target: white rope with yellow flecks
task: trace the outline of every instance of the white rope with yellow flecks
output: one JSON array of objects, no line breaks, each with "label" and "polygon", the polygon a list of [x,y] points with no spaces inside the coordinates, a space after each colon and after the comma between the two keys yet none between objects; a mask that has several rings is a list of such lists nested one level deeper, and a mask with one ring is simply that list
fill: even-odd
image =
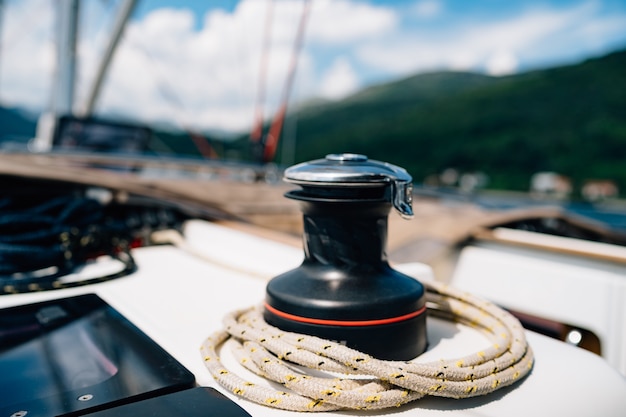
[{"label": "white rope with yellow flecks", "polygon": [[[328,411],[346,409],[377,409],[399,406],[427,395],[455,398],[464,398],[483,395],[512,384],[529,373],[533,365],[533,353],[526,341],[523,328],[515,317],[491,303],[442,284],[424,282],[429,314],[453,320],[474,327],[487,336],[491,344],[483,350],[465,357],[428,363],[379,360],[343,345],[311,336],[285,332],[269,325],[263,320],[261,308],[252,308],[231,313],[224,320],[225,329],[215,333],[202,344],[201,351],[205,365],[218,383],[235,394],[252,401],[272,407],[294,411]],[[285,392],[247,381],[225,368],[217,352],[218,347],[231,337],[239,343],[233,354],[246,369],[284,386]],[[326,378],[319,372],[308,374],[294,364],[328,373]],[[340,379],[331,374],[343,374]]]}]

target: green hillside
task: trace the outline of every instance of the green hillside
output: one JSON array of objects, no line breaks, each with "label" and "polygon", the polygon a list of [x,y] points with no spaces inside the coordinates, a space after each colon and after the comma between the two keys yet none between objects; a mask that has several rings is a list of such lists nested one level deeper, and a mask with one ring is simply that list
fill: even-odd
[{"label": "green hillside", "polygon": [[30,116],[18,109],[0,107],[0,143],[9,140],[21,143],[26,143],[30,138],[34,137],[36,129],[36,123],[35,116]]},{"label": "green hillside", "polygon": [[626,59],[626,50],[576,65],[537,71],[506,77],[490,77],[476,74],[447,72],[419,75],[395,82],[370,88],[340,102],[304,109],[298,115],[296,161],[322,157],[328,153],[349,151],[367,154],[370,158],[388,161],[406,168],[418,182],[451,166],[462,172],[482,171],[490,177],[490,188],[527,190],[531,175],[538,171],[555,171],[572,178],[576,185],[587,178],[607,178],[617,181],[623,193],[626,188]]}]

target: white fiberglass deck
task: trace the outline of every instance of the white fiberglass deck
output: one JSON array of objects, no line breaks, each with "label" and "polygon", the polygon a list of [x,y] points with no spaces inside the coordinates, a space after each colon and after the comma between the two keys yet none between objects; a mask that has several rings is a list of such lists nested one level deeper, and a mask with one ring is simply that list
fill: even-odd
[{"label": "white fiberglass deck", "polygon": [[[239,398],[218,386],[205,368],[199,352],[200,345],[204,338],[221,327],[221,319],[229,311],[260,303],[264,297],[266,279],[298,265],[303,258],[300,250],[209,223],[193,222],[186,229],[187,243],[217,261],[212,262],[169,245],[141,248],[133,251],[139,270],[131,276],[87,287],[38,293],[0,297],[0,307],[4,307],[89,292],[96,293],[132,321],[195,374],[198,385],[216,387],[254,416],[291,416],[299,414],[260,406]],[[579,416],[623,416],[626,409],[626,380],[601,357],[528,331],[528,339],[537,356],[533,371],[525,380],[487,396],[464,400],[425,398],[399,408],[382,411],[330,413],[326,415],[463,416],[547,416],[556,415]],[[488,341],[472,329],[435,319],[428,321],[429,350],[417,360],[428,361],[458,357],[484,348]],[[222,351],[226,364],[233,371],[244,372],[228,355],[228,342]],[[428,275],[428,268],[417,268],[423,275]]]}]

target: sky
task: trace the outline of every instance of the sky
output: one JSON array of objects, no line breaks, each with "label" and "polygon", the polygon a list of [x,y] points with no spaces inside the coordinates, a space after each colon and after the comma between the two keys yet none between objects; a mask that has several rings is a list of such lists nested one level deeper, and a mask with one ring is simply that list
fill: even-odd
[{"label": "sky", "polygon": [[[470,71],[499,76],[578,62],[626,47],[626,0],[392,0],[312,0],[306,20],[303,45],[298,56],[296,77],[289,97],[291,105],[318,98],[339,100],[369,85],[386,82],[419,73],[443,70]],[[273,118],[283,96],[297,32],[307,0],[178,0],[139,0],[112,63],[96,108],[97,115],[184,128],[243,132],[250,129],[260,108],[265,118]],[[55,0],[5,0],[0,20],[0,106],[47,109],[52,101],[52,82],[55,65]],[[82,0],[79,31],[75,110],[80,113],[121,0]],[[269,42],[265,42],[266,27],[270,30]],[[259,99],[259,91],[264,91],[263,100]]]}]

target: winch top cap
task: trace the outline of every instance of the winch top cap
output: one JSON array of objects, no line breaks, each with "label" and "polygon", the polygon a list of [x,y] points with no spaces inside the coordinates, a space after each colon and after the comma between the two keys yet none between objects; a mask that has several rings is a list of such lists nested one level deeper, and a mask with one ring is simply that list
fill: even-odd
[{"label": "winch top cap", "polygon": [[343,184],[350,185],[374,185],[371,183],[392,182],[412,182],[412,178],[405,169],[388,163],[369,159],[365,155],[349,153],[327,155],[326,158],[306,162],[295,165],[286,170],[284,176],[285,181],[302,185],[339,185]]},{"label": "winch top cap", "polygon": [[325,158],[301,163],[288,168],[283,175],[285,181],[303,186],[325,186],[330,187],[391,186],[391,201],[393,205],[403,217],[409,218],[413,217],[412,204],[412,178],[404,168],[384,162],[369,159],[365,155],[350,153],[328,154]]}]

